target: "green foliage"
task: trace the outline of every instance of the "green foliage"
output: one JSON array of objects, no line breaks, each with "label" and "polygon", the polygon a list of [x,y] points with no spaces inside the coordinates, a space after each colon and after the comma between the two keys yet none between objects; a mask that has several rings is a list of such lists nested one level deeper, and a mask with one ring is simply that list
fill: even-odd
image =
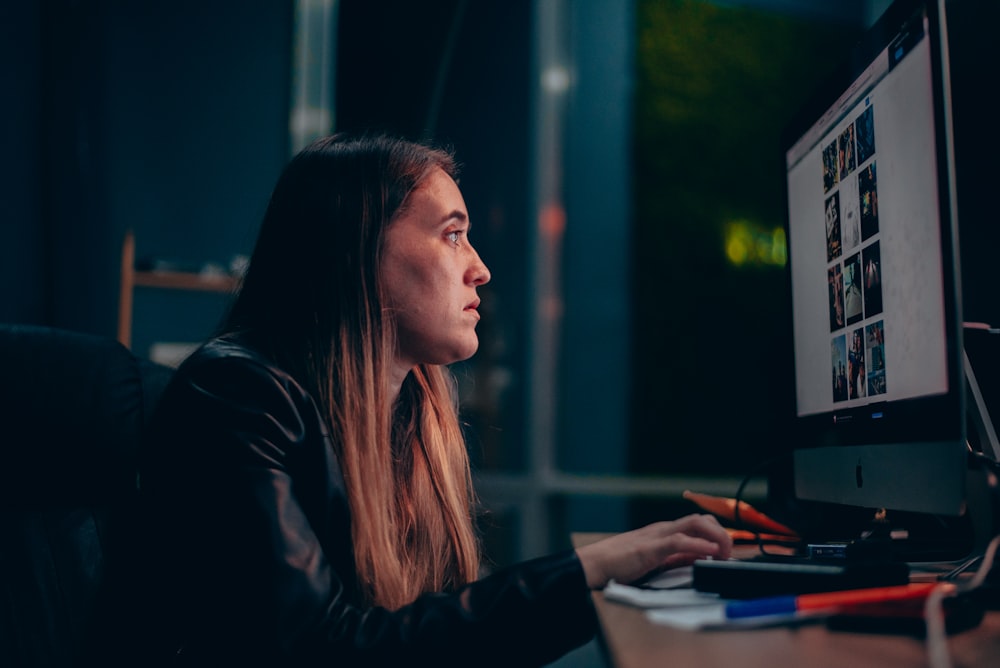
[{"label": "green foliage", "polygon": [[780,162],[777,155],[780,128],[808,91],[815,74],[834,63],[849,39],[842,26],[816,26],[791,17],[751,9],[725,7],[698,0],[639,0],[635,105],[635,150],[639,217],[651,216],[654,227],[709,235],[716,254],[711,260],[722,258],[721,229],[725,221],[735,218],[755,220],[765,225],[780,224]]}]

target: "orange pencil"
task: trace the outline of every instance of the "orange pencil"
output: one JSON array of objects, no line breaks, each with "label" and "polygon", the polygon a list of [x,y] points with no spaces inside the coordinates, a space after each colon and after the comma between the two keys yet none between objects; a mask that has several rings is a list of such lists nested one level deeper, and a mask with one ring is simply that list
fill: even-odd
[{"label": "orange pencil", "polygon": [[[685,490],[681,496],[686,499],[691,501],[706,511],[732,522],[736,522],[736,499],[722,497]],[[739,509],[740,521],[761,531],[788,536],[797,537],[797,532],[792,529],[777,522],[744,501],[740,501]]]}]

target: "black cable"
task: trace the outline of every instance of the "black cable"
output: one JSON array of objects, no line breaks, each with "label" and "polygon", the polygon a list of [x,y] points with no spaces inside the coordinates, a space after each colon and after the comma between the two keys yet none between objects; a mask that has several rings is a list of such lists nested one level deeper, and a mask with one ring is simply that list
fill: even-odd
[{"label": "black cable", "polygon": [[762,555],[771,556],[777,556],[773,553],[769,553],[765,548],[765,543],[759,530],[747,524],[740,515],[740,506],[742,502],[743,494],[747,484],[758,474],[763,470],[766,471],[776,462],[788,456],[789,452],[783,454],[771,457],[763,461],[750,469],[744,476],[737,489],[735,497],[734,521],[738,528],[740,528],[753,534],[758,550]]}]

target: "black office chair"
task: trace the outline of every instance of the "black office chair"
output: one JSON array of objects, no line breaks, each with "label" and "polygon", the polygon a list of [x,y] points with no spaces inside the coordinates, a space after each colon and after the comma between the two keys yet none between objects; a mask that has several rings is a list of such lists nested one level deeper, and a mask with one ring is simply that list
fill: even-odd
[{"label": "black office chair", "polygon": [[0,666],[81,666],[87,656],[103,653],[95,645],[114,640],[115,629],[107,627],[112,613],[107,593],[117,577],[131,567],[129,538],[135,534],[137,462],[143,428],[154,404],[172,374],[171,368],[140,359],[114,339],[38,326],[0,324]]}]

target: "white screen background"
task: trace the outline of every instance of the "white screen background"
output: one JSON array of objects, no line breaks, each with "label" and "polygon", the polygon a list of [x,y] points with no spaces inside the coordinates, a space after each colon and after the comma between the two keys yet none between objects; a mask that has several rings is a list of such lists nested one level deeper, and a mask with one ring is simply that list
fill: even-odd
[{"label": "white screen background", "polygon": [[[926,37],[841,119],[788,173],[788,181],[797,413],[807,415],[871,403],[940,393],[947,390],[947,366],[937,174],[929,45]],[[864,111],[867,100],[874,112],[875,155],[857,166],[852,178],[873,159],[876,163],[878,206],[878,235],[862,243],[862,247],[879,240],[882,266],[882,312],[832,333],[829,318],[826,245],[824,203],[829,194],[824,193],[822,175],[822,150]],[[884,322],[886,393],[834,402],[831,369],[831,342],[835,336],[846,333],[880,320]],[[857,196],[854,184],[841,191],[841,198]],[[839,260],[856,252],[858,247],[844,250]]]}]

